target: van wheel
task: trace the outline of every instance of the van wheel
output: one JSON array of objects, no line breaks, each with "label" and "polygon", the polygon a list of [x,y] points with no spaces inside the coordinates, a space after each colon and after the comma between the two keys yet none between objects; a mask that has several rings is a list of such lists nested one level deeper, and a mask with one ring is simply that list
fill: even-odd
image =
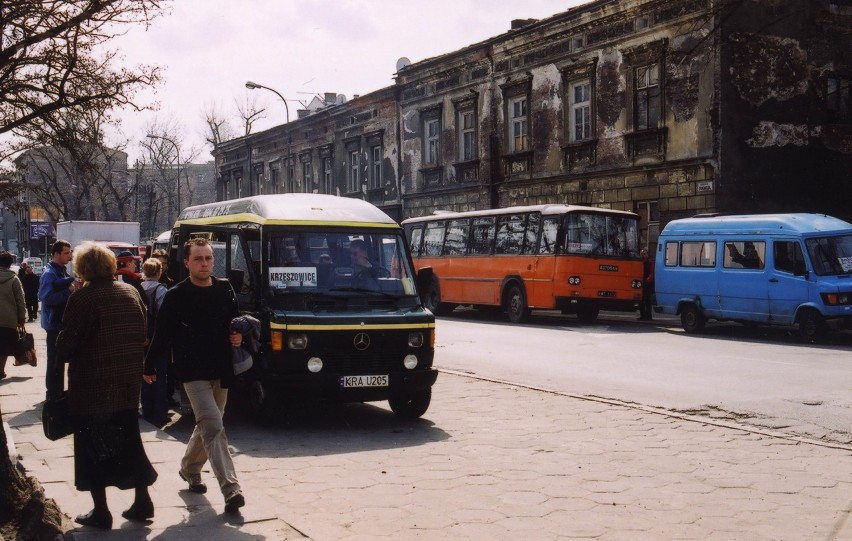
[{"label": "van wheel", "polygon": [[801,337],[805,342],[813,343],[821,341],[825,336],[827,329],[824,319],[820,313],[815,310],[808,309],[802,312],[798,319],[798,326]]},{"label": "van wheel", "polygon": [[390,397],[388,401],[391,409],[396,416],[403,419],[416,419],[422,416],[427,410],[431,401],[431,387],[427,389],[403,395],[395,395]]},{"label": "van wheel", "polygon": [[693,304],[689,304],[682,307],[681,312],[681,323],[684,330],[688,333],[695,333],[700,332],[705,327],[706,319],[697,306]]},{"label": "van wheel", "polygon": [[446,303],[442,303],[441,300],[440,287],[437,278],[433,278],[431,285],[425,295],[424,302],[425,306],[435,315],[447,315],[453,311],[454,307]]},{"label": "van wheel", "polygon": [[595,307],[582,307],[577,309],[577,314],[578,320],[583,323],[591,323],[595,321],[598,317],[599,313],[599,308]]},{"label": "van wheel", "polygon": [[521,323],[527,320],[530,314],[530,311],[526,303],[525,295],[521,287],[517,285],[513,285],[508,288],[505,300],[505,309],[507,313],[509,321],[513,323]]}]

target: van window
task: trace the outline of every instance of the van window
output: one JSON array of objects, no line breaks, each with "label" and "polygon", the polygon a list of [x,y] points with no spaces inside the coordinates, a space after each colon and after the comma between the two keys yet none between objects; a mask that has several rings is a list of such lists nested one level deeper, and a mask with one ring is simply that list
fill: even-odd
[{"label": "van window", "polygon": [[776,241],[774,244],[774,255],[775,269],[781,271],[791,273],[797,275],[803,275],[805,270],[805,266],[802,249],[797,241]]},{"label": "van window", "polygon": [[665,246],[666,247],[665,256],[665,266],[670,267],[677,266],[678,242],[667,242]]},{"label": "van window", "polygon": [[723,267],[733,269],[763,269],[765,262],[765,242],[761,241],[730,241],[725,243],[725,247],[723,259]]},{"label": "van window", "polygon": [[686,267],[715,267],[716,263],[716,241],[707,241],[705,242],[682,242],[680,253],[680,265]]},{"label": "van window", "polygon": [[852,272],[852,235],[806,239],[806,247],[816,274],[821,275],[830,275],[847,274]]}]

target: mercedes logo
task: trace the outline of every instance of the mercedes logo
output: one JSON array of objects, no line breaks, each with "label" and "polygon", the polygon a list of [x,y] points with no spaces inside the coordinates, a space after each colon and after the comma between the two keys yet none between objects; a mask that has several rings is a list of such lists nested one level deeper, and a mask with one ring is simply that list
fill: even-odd
[{"label": "mercedes logo", "polygon": [[354,347],[358,350],[363,351],[367,349],[370,345],[370,338],[368,334],[363,332],[359,332],[361,333],[356,334],[353,341]]}]

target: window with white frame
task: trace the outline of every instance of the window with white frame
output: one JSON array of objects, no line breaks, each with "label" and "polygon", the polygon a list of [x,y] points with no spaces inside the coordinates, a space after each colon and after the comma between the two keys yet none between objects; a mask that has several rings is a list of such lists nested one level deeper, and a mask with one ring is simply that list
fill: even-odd
[{"label": "window with white frame", "polygon": [[424,137],[425,163],[435,165],[440,164],[440,120],[437,118],[429,118],[424,121]]},{"label": "window with white frame", "polygon": [[659,127],[661,106],[660,70],[658,62],[635,68],[635,78],[634,82],[635,92],[635,100],[634,113],[636,130],[645,130]]},{"label": "window with white frame", "polygon": [[382,178],[381,172],[382,164],[382,145],[373,145],[370,149],[370,175],[369,180],[371,189],[381,188]]},{"label": "window with white frame", "polygon": [[528,120],[528,99],[526,95],[522,95],[509,98],[508,104],[509,122],[509,148],[510,152],[519,152],[526,151],[530,149],[528,131],[529,127]]},{"label": "window with white frame", "polygon": [[592,137],[591,95],[592,91],[591,81],[587,80],[571,83],[569,88],[570,126],[570,142],[576,142],[587,140]]},{"label": "window with white frame", "polygon": [[472,109],[460,110],[458,113],[458,159],[461,161],[469,161],[477,158],[476,143],[476,131],[475,127],[476,123],[474,110]]},{"label": "window with white frame", "polygon": [[359,191],[359,150],[348,150],[348,159],[347,192],[351,193]]}]

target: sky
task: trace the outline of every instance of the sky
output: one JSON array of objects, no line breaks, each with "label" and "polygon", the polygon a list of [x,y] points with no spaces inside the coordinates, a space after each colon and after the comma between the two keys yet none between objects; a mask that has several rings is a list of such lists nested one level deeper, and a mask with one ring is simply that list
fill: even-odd
[{"label": "sky", "polygon": [[254,133],[284,123],[287,115],[279,97],[266,89],[247,90],[244,85],[248,79],[275,89],[288,100],[291,121],[297,118],[296,111],[316,95],[331,92],[345,95],[349,99],[392,85],[397,59],[404,57],[416,62],[453,51],[508,31],[512,19],[545,18],[582,4],[584,0],[527,0],[523,2],[500,0],[302,0],[174,0],[169,13],[155,20],[149,29],[134,28],[111,43],[122,55],[123,65],[154,64],[163,67],[163,81],[156,90],[146,90],[136,96],[139,103],[159,103],[156,112],[121,111],[121,132],[112,136],[116,140],[127,138],[130,164],[142,154],[140,143],[153,125],[171,125],[181,142],[182,161],[195,149],[194,164],[212,160],[211,147],[205,140],[204,112],[214,108],[238,130],[237,104],[251,98],[267,110],[267,117],[254,123]]}]

